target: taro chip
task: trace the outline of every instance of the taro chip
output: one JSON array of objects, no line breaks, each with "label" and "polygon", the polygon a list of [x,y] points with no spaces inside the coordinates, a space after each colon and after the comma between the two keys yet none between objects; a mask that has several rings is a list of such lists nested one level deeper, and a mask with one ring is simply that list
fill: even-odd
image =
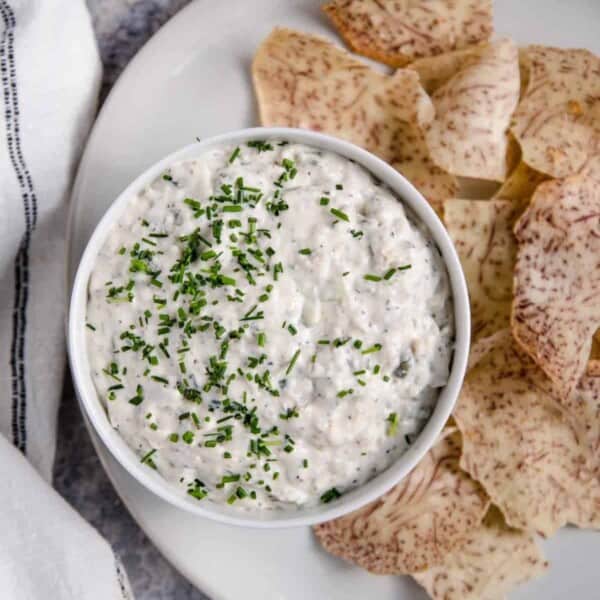
[{"label": "taro chip", "polygon": [[598,151],[600,131],[600,59],[588,50],[561,49],[541,46],[529,46],[523,52],[524,66],[528,73],[528,84],[524,95],[514,116],[511,131],[520,143],[524,162],[537,171],[559,179],[577,173],[591,155]]},{"label": "taro chip", "polygon": [[565,396],[574,388],[586,369],[594,334],[600,325],[600,200],[600,188],[592,172],[564,179],[542,183],[536,190],[530,206],[515,226],[518,249],[515,277],[515,295],[512,311],[512,327],[514,336],[526,352],[531,356]]},{"label": "taro chip", "polygon": [[501,514],[495,507],[491,507],[481,526],[471,531],[464,544],[447,555],[441,563],[421,573],[414,574],[413,578],[425,588],[432,600],[505,600],[510,592],[519,584],[540,576],[548,566],[531,534],[507,527]]},{"label": "taro chip", "polygon": [[458,176],[504,182],[507,174],[508,127],[519,98],[519,70],[517,45],[510,39],[502,39],[488,45],[481,52],[474,54],[464,62],[459,71],[433,93],[432,98],[435,109],[435,119],[427,128],[425,137],[433,161],[443,170]]},{"label": "taro chip", "polygon": [[589,365],[586,375],[581,379],[576,388],[567,398],[562,398],[560,402],[564,408],[566,416],[577,431],[579,439],[586,444],[600,475],[600,373],[594,373],[594,367]]},{"label": "taro chip", "polygon": [[[597,465],[586,439],[581,438],[561,403],[555,399],[550,382],[539,368],[513,341],[510,331],[506,330],[475,344],[474,351],[481,356],[467,374],[454,416],[463,437],[462,467],[485,488],[493,503],[500,508],[509,526],[549,536],[568,523],[581,527],[600,528],[600,484]],[[476,350],[479,343],[484,343],[485,352]]]},{"label": "taro chip", "polygon": [[312,129],[340,137],[365,148],[391,164],[409,178],[432,204],[439,203],[443,198],[454,195],[457,189],[456,179],[432,164],[424,139],[423,127],[433,118],[433,105],[419,83],[417,73],[401,69],[391,76],[380,74],[324,39],[286,29],[275,29],[259,48],[253,62],[253,75],[262,124],[268,126],[276,125]]},{"label": "taro chip", "polygon": [[596,333],[593,339],[591,352],[590,355],[590,359],[588,362],[586,372],[588,376],[595,377],[600,377],[600,330],[596,332]]},{"label": "taro chip", "polygon": [[509,326],[512,297],[513,273],[516,256],[516,242],[512,229],[518,215],[518,211],[512,202],[499,200],[479,201],[453,199],[444,202],[444,221],[458,253],[467,282],[471,304],[472,336],[474,340],[486,336]]},{"label": "taro chip", "polygon": [[325,12],[350,48],[356,52],[394,67],[400,67],[417,58],[440,54],[486,40],[491,36],[493,29],[492,0],[397,0],[393,2],[383,2],[379,0],[333,0],[323,6]]},{"label": "taro chip", "polygon": [[316,537],[328,552],[377,574],[397,574],[412,573],[423,570],[442,561],[447,554],[460,544],[472,529],[479,526],[489,505],[488,499],[482,488],[458,467],[461,449],[460,436],[455,429],[448,429],[410,474],[399,484],[378,500],[351,514],[314,527]]},{"label": "taro chip", "polygon": [[547,180],[547,176],[534,170],[524,162],[520,161],[493,197],[496,199],[509,200],[520,206],[526,207],[539,184]]},{"label": "taro chip", "polygon": [[434,56],[418,59],[407,66],[408,69],[414,70],[418,73],[421,84],[428,94],[432,94],[468,64],[477,60],[489,45],[486,44],[481,44]]}]

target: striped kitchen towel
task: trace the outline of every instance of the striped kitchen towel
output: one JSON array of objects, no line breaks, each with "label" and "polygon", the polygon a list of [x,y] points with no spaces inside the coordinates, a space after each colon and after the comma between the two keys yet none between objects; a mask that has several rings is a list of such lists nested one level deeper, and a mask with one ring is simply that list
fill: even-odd
[{"label": "striped kitchen towel", "polygon": [[84,0],[0,0],[0,341],[0,595],[2,599],[104,600],[128,598],[127,581],[117,568],[110,546],[50,488],[50,482],[55,449],[57,412],[65,366],[64,322],[66,299],[65,246],[66,206],[74,169],[95,112],[101,72],[97,49]]}]

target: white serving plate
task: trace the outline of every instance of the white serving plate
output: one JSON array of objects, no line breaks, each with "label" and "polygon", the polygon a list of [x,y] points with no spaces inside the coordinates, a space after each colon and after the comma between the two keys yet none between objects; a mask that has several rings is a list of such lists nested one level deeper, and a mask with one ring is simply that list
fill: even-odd
[{"label": "white serving plate", "polygon": [[[319,10],[320,0],[196,0],[162,28],[129,65],[105,103],[88,142],[74,187],[69,225],[71,281],[88,238],[107,207],[131,180],[156,160],[195,139],[257,124],[255,103],[250,82],[249,68],[254,49],[275,25],[290,26],[336,39]],[[238,600],[242,598],[269,600],[339,600],[373,598],[380,600],[421,600],[427,597],[409,578],[372,576],[325,554],[315,543],[308,528],[284,530],[248,530],[207,521],[172,507],[139,485],[111,456],[92,431],[97,451],[115,488],[143,530],[179,571],[214,600]],[[600,55],[600,0],[496,0],[496,30],[523,43],[543,43],[561,46],[586,47]],[[553,567],[545,577],[522,587],[512,596],[517,599],[548,600],[570,598],[584,600],[600,598],[600,533],[567,529],[543,544]]]}]

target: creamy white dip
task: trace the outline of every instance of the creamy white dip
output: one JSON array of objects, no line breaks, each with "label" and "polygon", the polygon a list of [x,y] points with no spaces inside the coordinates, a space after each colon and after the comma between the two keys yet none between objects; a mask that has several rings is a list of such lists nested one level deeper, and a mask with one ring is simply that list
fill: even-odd
[{"label": "creamy white dip", "polygon": [[448,277],[440,255],[425,228],[413,220],[396,197],[358,165],[335,154],[299,144],[271,141],[211,150],[197,160],[175,164],[137,196],[132,197],[101,250],[89,282],[87,349],[97,393],[106,405],[111,423],[147,466],[196,499],[263,509],[326,502],[373,477],[403,453],[424,425],[448,376],[454,332]]}]

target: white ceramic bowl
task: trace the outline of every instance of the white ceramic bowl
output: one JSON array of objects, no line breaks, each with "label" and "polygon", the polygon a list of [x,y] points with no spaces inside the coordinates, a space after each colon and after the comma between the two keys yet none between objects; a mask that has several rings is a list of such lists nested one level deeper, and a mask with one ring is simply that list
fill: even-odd
[{"label": "white ceramic bowl", "polygon": [[[278,128],[254,128],[229,133],[201,141],[175,152],[148,169],[126,188],[109,208],[91,236],[78,268],[71,297],[68,326],[68,344],[70,363],[76,391],[91,423],[107,447],[128,472],[147,488],[169,503],[199,516],[235,525],[268,528],[312,525],[353,511],[382,495],[406,476],[433,444],[454,407],[461,387],[467,363],[470,334],[470,316],[467,289],[460,263],[450,238],[437,216],[423,197],[401,174],[373,155],[347,142],[328,136],[305,130]],[[253,139],[284,139],[334,152],[360,164],[392,190],[428,228],[442,255],[449,275],[454,304],[456,340],[449,381],[441,390],[435,409],[423,430],[408,450],[384,471],[371,480],[330,503],[304,509],[243,512],[233,507],[195,500],[166,482],[160,475],[141,463],[139,458],[110,424],[107,414],[96,392],[90,371],[85,338],[85,321],[88,281],[97,257],[109,231],[126,207],[129,200],[175,162],[197,158],[213,147],[228,144],[239,144]]]}]

